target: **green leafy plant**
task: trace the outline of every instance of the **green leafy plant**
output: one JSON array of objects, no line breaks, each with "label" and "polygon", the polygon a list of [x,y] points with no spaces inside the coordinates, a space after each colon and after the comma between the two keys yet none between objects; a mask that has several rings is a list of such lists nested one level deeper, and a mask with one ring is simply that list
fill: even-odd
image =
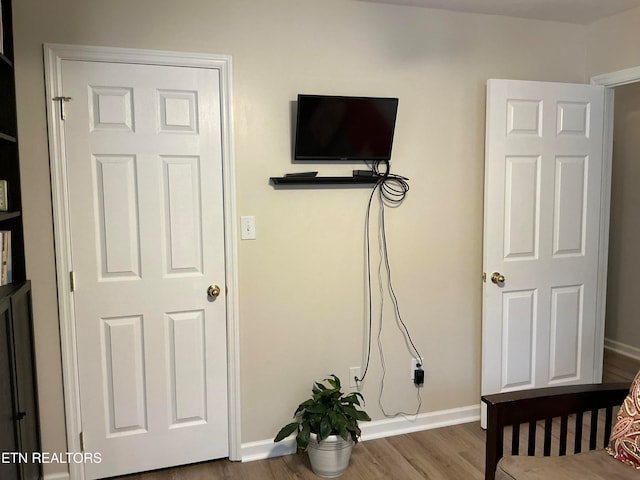
[{"label": "green leafy plant", "polygon": [[356,444],[361,434],[358,422],[372,420],[366,412],[357,408],[361,405],[360,400],[364,401],[363,396],[358,391],[345,395],[341,390],[341,384],[339,378],[333,374],[324,380],[328,385],[316,381],[312,389],[313,396],[299,405],[294,414],[295,421],[284,426],[274,438],[274,442],[280,441],[297,431],[296,441],[299,449],[307,450],[311,433],[317,434],[317,441],[320,442],[330,435],[338,435],[347,441],[350,436]]}]

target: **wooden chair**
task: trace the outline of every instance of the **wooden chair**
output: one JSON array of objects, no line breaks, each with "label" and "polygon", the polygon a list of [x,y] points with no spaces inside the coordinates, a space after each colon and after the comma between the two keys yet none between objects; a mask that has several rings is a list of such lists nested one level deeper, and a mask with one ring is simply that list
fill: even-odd
[{"label": "wooden chair", "polygon": [[[494,480],[497,464],[503,455],[504,433],[505,427],[512,426],[511,455],[520,455],[520,424],[528,425],[526,455],[535,455],[537,421],[544,421],[544,433],[543,456],[551,456],[553,419],[559,419],[560,427],[558,446],[558,455],[567,455],[567,441],[570,416],[575,416],[575,436],[573,452],[578,453],[582,450],[583,422],[585,413],[590,413],[590,429],[588,449],[593,450],[606,447],[609,439],[615,407],[621,405],[629,390],[629,384],[618,383],[614,384],[599,384],[552,387],[482,396],[482,400],[487,406],[486,458],[485,480]],[[599,422],[604,426],[603,444],[598,444],[598,428]],[[599,409],[605,409],[605,421],[598,422]]]}]

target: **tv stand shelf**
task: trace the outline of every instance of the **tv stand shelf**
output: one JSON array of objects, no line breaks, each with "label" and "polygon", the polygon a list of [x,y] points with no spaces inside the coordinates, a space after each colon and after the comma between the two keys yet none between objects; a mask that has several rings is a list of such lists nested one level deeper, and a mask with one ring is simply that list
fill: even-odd
[{"label": "tv stand shelf", "polygon": [[363,176],[347,176],[343,177],[339,176],[325,177],[316,177],[291,176],[287,177],[270,177],[270,181],[276,186],[283,185],[317,185],[346,184],[376,184],[380,177],[376,176],[367,177]]}]

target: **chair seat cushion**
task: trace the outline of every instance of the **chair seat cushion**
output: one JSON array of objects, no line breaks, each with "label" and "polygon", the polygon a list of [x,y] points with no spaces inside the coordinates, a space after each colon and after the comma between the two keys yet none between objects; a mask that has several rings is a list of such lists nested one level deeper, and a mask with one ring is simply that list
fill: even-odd
[{"label": "chair seat cushion", "polygon": [[616,418],[617,420],[614,426],[611,434],[610,443],[607,450],[616,459],[640,469],[640,372],[638,372],[632,384],[629,392],[622,405]]},{"label": "chair seat cushion", "polygon": [[619,480],[632,479],[636,480],[640,479],[640,474],[637,470],[614,459],[605,450],[596,450],[573,455],[545,457],[509,456],[502,458],[497,467],[495,480],[554,480],[558,479],[603,480]]}]

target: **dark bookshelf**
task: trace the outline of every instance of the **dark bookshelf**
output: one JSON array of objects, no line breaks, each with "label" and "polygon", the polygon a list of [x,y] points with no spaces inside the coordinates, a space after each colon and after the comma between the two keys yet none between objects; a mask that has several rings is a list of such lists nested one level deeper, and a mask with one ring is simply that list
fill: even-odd
[{"label": "dark bookshelf", "polygon": [[[26,277],[23,227],[15,86],[14,59],[11,0],[0,0],[2,26],[1,31],[2,39],[0,55],[0,180],[6,181],[6,211],[0,211],[0,231],[11,231],[11,282],[0,287],[0,382],[3,386],[0,398],[0,450],[7,452],[23,452],[31,458],[31,452],[41,452],[34,352],[31,284]],[[5,480],[39,480],[42,476],[41,464],[32,462],[5,462],[0,465],[0,479]]]},{"label": "dark bookshelf", "polygon": [[12,7],[11,0],[0,0],[2,11],[2,51],[0,55],[0,180],[7,181],[7,211],[0,212],[0,231],[11,231],[11,255],[12,281],[19,284],[26,280],[23,234],[23,226],[18,141],[15,84],[12,18]]}]

